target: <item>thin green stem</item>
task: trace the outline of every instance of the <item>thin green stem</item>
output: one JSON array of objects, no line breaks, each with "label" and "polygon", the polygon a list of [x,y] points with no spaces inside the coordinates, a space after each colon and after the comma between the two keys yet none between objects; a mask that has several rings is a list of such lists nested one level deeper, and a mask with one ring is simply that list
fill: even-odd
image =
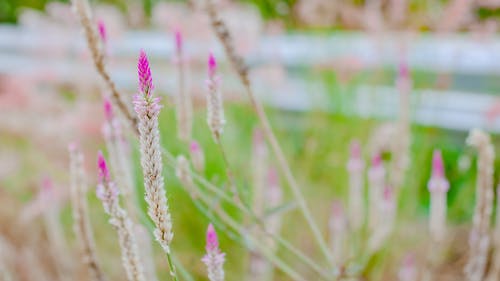
[{"label": "thin green stem", "polygon": [[171,276],[174,281],[178,281],[177,273],[176,272],[176,268],[173,261],[171,253],[166,253],[167,257],[168,265],[169,265],[170,273]]},{"label": "thin green stem", "polygon": [[[307,280],[298,273],[291,268],[285,263],[268,250],[266,247],[261,244],[254,238],[250,236],[246,235],[246,231],[243,227],[226,213],[223,209],[219,207],[215,207],[214,210],[222,221],[223,221],[241,236],[247,238],[250,243],[254,246],[270,261],[277,267],[285,273],[294,280]],[[210,198],[201,192],[199,194],[199,198],[205,202],[205,204],[210,204]]]},{"label": "thin green stem", "polygon": [[[325,272],[322,268],[318,266],[316,262],[309,257],[304,254],[290,243],[278,235],[267,232],[263,220],[256,215],[250,208],[242,204],[241,201],[235,201],[223,191],[219,188],[209,182],[204,178],[193,171],[190,171],[193,178],[194,179],[210,191],[216,194],[219,198],[223,199],[230,204],[236,207],[245,214],[251,216],[264,232],[277,242],[281,246],[295,255],[298,259],[306,264],[323,278],[327,280],[330,278],[327,272]],[[169,161],[168,165],[169,164],[175,167],[176,163],[173,156],[164,150],[164,154]],[[203,191],[198,188],[197,194]],[[197,188],[196,184],[192,186]],[[191,199],[196,202],[195,198]]]}]

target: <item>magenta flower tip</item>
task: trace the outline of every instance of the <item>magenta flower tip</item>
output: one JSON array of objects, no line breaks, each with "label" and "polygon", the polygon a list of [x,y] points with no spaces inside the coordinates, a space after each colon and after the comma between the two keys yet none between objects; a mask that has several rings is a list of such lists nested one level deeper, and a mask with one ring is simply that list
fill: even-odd
[{"label": "magenta flower tip", "polygon": [[379,167],[382,165],[382,158],[380,153],[376,153],[372,158],[372,165],[374,168]]},{"label": "magenta flower tip", "polygon": [[177,52],[181,52],[182,51],[183,41],[182,35],[181,31],[177,28],[175,30],[175,41]]},{"label": "magenta flower tip", "polygon": [[351,158],[360,158],[361,156],[361,145],[359,141],[355,140],[353,140],[350,145],[350,150]]},{"label": "magenta flower tip", "polygon": [[41,183],[42,190],[48,192],[46,191],[51,191],[53,188],[53,183],[52,179],[48,176],[44,176]]},{"label": "magenta flower tip", "polygon": [[387,202],[390,202],[393,198],[394,193],[392,187],[388,185],[384,187],[383,194],[383,200]]},{"label": "magenta flower tip", "polygon": [[99,181],[101,182],[105,181],[109,181],[109,170],[107,166],[107,164],[103,155],[101,151],[98,151],[98,158],[97,163],[98,161],[99,177]]},{"label": "magenta flower tip", "polygon": [[433,153],[432,166],[432,175],[433,177],[442,178],[444,177],[444,164],[442,156],[441,151],[436,149]]},{"label": "magenta flower tip", "polygon": [[108,121],[111,121],[113,118],[113,112],[112,105],[108,97],[104,98],[104,105],[103,103],[104,108],[105,116]]},{"label": "magenta flower tip", "polygon": [[192,142],[191,140],[190,147],[190,151],[192,152],[196,152],[200,150],[200,146],[199,143],[193,140]]},{"label": "magenta flower tip", "polygon": [[217,250],[219,245],[217,235],[214,228],[212,224],[210,223],[208,226],[206,236],[206,250],[208,251],[212,251]]},{"label": "magenta flower tip", "polygon": [[102,41],[105,42],[107,41],[107,35],[106,26],[103,20],[98,20],[98,22],[97,22],[99,34]]},{"label": "magenta flower tip", "polygon": [[213,78],[215,76],[217,65],[216,60],[213,54],[214,53],[210,53],[209,55],[208,64],[209,76]]},{"label": "magenta flower tip", "polygon": [[73,141],[69,143],[68,146],[68,150],[71,152],[76,151],[78,147],[79,146],[77,141]]},{"label": "magenta flower tip", "polygon": [[139,56],[138,63],[139,88],[142,93],[148,97],[149,97],[151,93],[150,92],[154,87],[152,82],[152,78],[150,66],[149,61],[146,54],[144,50],[141,49]]},{"label": "magenta flower tip", "polygon": [[407,65],[406,61],[402,60],[399,65],[399,69],[398,72],[399,77],[405,79],[409,78],[409,72],[408,63]]}]

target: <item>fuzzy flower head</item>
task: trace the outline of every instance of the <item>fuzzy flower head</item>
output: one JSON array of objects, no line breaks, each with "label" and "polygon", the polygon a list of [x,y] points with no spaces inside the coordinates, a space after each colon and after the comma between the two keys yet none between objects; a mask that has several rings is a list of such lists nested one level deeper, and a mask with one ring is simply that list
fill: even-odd
[{"label": "fuzzy flower head", "polygon": [[382,158],[380,153],[376,153],[372,158],[372,168],[378,168],[382,166]]},{"label": "fuzzy flower head", "polygon": [[449,183],[445,177],[444,164],[441,152],[440,150],[434,150],[433,154],[432,165],[432,174],[428,184],[428,188],[430,192],[447,192],[449,189]]},{"label": "fuzzy flower head", "polygon": [[110,181],[110,176],[108,167],[104,157],[101,151],[99,151],[98,154],[97,165],[98,163],[98,168],[99,182],[101,183]]},{"label": "fuzzy flower head", "polygon": [[351,172],[361,171],[363,168],[363,161],[361,155],[362,157],[361,145],[358,140],[353,140],[350,145],[350,156],[347,165],[347,170]]},{"label": "fuzzy flower head", "polygon": [[434,150],[433,154],[432,165],[432,177],[441,178],[445,177],[444,172],[444,165],[442,155],[440,150]]},{"label": "fuzzy flower head", "polygon": [[138,63],[139,88],[141,92],[144,96],[149,97],[151,96],[151,92],[154,88],[149,61],[145,52],[141,49],[139,56]]},{"label": "fuzzy flower head", "polygon": [[399,62],[398,73],[398,77],[401,79],[409,79],[409,70],[407,62],[403,60],[401,60],[400,64]]},{"label": "fuzzy flower head", "polygon": [[190,147],[190,152],[193,153],[198,153],[201,149],[201,148],[198,142],[194,140],[192,142],[191,140]]},{"label": "fuzzy flower head", "polygon": [[202,148],[198,142],[194,140],[192,140],[189,147],[191,159],[193,165],[196,171],[200,172],[204,170],[205,162],[205,157]]},{"label": "fuzzy flower head", "polygon": [[223,132],[223,128],[225,123],[224,111],[222,97],[218,86],[219,86],[220,79],[216,75],[216,62],[214,57],[212,53],[210,53],[208,61],[208,72],[209,76],[207,82],[208,89],[207,102],[207,123],[210,129],[215,140],[218,141]]},{"label": "fuzzy flower head", "polygon": [[48,176],[44,176],[41,183],[41,187],[43,192],[52,192],[54,187],[54,185],[52,179]]},{"label": "fuzzy flower head", "polygon": [[183,52],[182,51],[183,43],[183,39],[181,31],[177,28],[174,33],[175,33],[175,41],[176,51],[179,53]]},{"label": "fuzzy flower head", "polygon": [[377,153],[373,155],[371,162],[371,166],[368,172],[368,177],[370,181],[376,181],[378,182],[383,180],[385,176],[385,171],[381,155],[380,153]]},{"label": "fuzzy flower head", "polygon": [[98,153],[98,159],[97,163],[98,165],[99,183],[97,187],[96,194],[98,198],[102,201],[105,211],[109,213],[112,207],[117,201],[119,193],[118,187],[112,182],[110,178],[109,171],[105,158],[103,156],[101,150]]},{"label": "fuzzy flower head", "polygon": [[206,255],[202,258],[202,262],[206,264],[208,273],[208,277],[210,281],[224,281],[224,274],[223,265],[225,261],[225,254],[220,252],[217,236],[212,224],[209,224],[206,235]]},{"label": "fuzzy flower head", "polygon": [[218,238],[214,228],[212,224],[209,224],[206,235],[206,248],[207,252],[214,251],[218,251],[219,244],[218,242]]},{"label": "fuzzy flower head", "polygon": [[396,85],[399,92],[403,94],[409,94],[411,91],[412,83],[411,79],[408,65],[405,59],[401,59],[400,63],[399,64],[396,82]]},{"label": "fuzzy flower head", "polygon": [[398,273],[398,277],[400,281],[413,281],[417,280],[417,271],[415,257],[413,253],[408,253],[403,259]]},{"label": "fuzzy flower head", "polygon": [[103,20],[99,19],[97,23],[99,35],[103,43],[106,43],[107,41],[107,33],[106,26]]}]

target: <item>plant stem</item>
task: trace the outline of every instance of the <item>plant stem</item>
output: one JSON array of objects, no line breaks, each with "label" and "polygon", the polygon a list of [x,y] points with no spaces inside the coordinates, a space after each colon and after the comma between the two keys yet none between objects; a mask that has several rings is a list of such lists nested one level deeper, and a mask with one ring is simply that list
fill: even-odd
[{"label": "plant stem", "polygon": [[270,144],[272,150],[278,162],[281,171],[284,175],[292,191],[294,198],[297,202],[302,213],[312,231],[315,238],[323,254],[330,264],[333,264],[333,259],[331,256],[330,251],[323,236],[317,225],[314,221],[311,213],[290,168],[279,143],[274,133],[273,132],[269,121],[261,103],[255,99],[255,97],[252,92],[249,85],[244,85],[248,96],[262,126],[264,133]]},{"label": "plant stem", "polygon": [[170,275],[171,275],[173,280],[176,281],[178,281],[176,270],[176,268],[173,262],[172,256],[171,253],[167,253],[167,258],[170,271]]}]

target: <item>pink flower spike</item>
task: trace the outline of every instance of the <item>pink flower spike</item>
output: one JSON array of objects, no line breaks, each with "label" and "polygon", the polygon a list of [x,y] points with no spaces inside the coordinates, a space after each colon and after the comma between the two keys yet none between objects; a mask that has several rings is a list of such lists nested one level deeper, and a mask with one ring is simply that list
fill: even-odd
[{"label": "pink flower spike", "polygon": [[109,174],[109,170],[106,163],[105,159],[101,151],[98,151],[98,159],[99,179],[100,182],[108,182],[110,179]]},{"label": "pink flower spike", "polygon": [[78,149],[79,145],[77,141],[73,141],[69,143],[68,146],[68,150],[71,152],[76,151]]},{"label": "pink flower spike", "polygon": [[357,159],[361,157],[361,146],[358,140],[353,140],[350,145],[350,154],[351,158],[355,158]]},{"label": "pink flower spike", "polygon": [[402,59],[399,65],[398,73],[398,77],[401,79],[408,79],[409,77],[409,70],[407,62],[403,60]]},{"label": "pink flower spike", "polygon": [[41,183],[42,190],[45,192],[52,192],[53,188],[54,188],[52,179],[48,176],[44,176]]},{"label": "pink flower spike", "polygon": [[152,77],[150,67],[149,61],[145,52],[141,49],[139,56],[138,63],[138,67],[139,87],[140,91],[147,97],[150,97],[151,93],[151,92],[154,88],[152,81]]},{"label": "pink flower spike", "polygon": [[214,53],[210,53],[209,55],[208,64],[208,71],[209,77],[214,78],[216,73],[217,65],[216,60],[213,54]]},{"label": "pink flower spike", "polygon": [[190,144],[190,150],[192,153],[197,152],[200,150],[200,146],[198,142],[194,141],[193,140]]},{"label": "pink flower spike", "polygon": [[214,228],[212,224],[210,223],[207,230],[206,237],[206,248],[207,252],[217,251],[218,247],[219,247],[217,235]]},{"label": "pink flower spike", "polygon": [[373,168],[380,167],[382,164],[382,158],[380,153],[376,153],[372,158],[372,166]]},{"label": "pink flower spike", "polygon": [[98,29],[101,40],[105,43],[107,42],[107,35],[106,26],[103,20],[98,20],[97,25],[98,25]]},{"label": "pink flower spike", "polygon": [[386,202],[391,202],[393,198],[394,193],[392,187],[389,186],[385,186],[383,192],[383,200]]},{"label": "pink flower spike", "polygon": [[183,52],[182,51],[183,43],[183,39],[182,34],[178,28],[176,28],[175,31],[175,37],[176,51],[179,53]]},{"label": "pink flower spike", "polygon": [[113,118],[113,110],[112,105],[109,99],[110,98],[105,97],[104,100],[104,108],[105,116],[108,121],[111,121]]},{"label": "pink flower spike", "polygon": [[432,177],[439,178],[444,178],[444,164],[442,156],[441,151],[436,149],[433,153],[432,166]]}]

